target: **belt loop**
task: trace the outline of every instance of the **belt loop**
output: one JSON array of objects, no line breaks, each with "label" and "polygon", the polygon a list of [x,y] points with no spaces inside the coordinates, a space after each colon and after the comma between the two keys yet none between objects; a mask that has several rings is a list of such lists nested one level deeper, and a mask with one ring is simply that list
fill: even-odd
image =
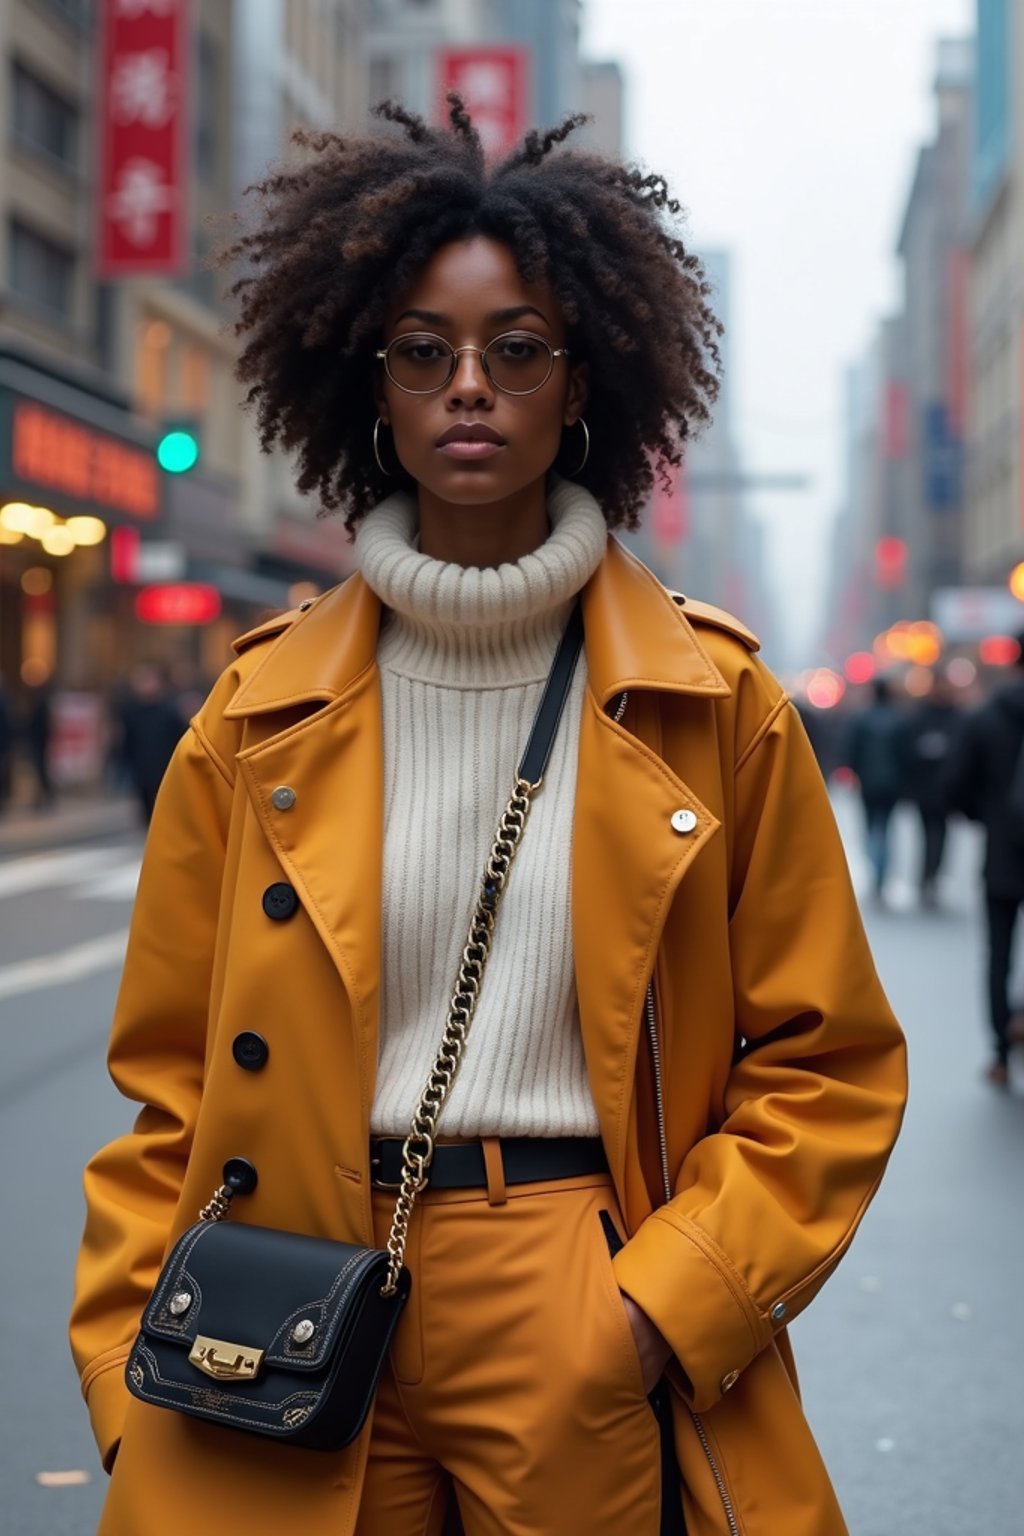
[{"label": "belt loop", "polygon": [[492,1206],[499,1206],[507,1203],[507,1194],[500,1139],[496,1137],[483,1137],[481,1142],[487,1181],[488,1204]]}]

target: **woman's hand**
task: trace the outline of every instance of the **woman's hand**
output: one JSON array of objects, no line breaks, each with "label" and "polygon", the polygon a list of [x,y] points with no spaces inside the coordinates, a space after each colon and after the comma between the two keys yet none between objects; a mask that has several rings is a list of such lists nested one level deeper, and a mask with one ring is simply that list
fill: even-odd
[{"label": "woman's hand", "polygon": [[645,1395],[649,1394],[660,1379],[671,1355],[671,1348],[647,1314],[625,1293],[621,1293],[623,1302],[633,1335],[640,1361]]}]

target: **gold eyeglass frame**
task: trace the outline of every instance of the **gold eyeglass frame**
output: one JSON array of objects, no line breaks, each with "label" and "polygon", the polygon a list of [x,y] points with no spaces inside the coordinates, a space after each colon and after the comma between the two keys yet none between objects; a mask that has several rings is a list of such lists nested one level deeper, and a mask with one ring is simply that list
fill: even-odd
[{"label": "gold eyeglass frame", "polygon": [[[411,332],[396,337],[384,348],[375,350],[375,360],[382,362],[388,377],[395,387],[411,395],[430,395],[448,387],[457,372],[459,356],[466,351],[479,354],[484,372],[491,386],[501,393],[520,398],[536,393],[550,381],[557,358],[571,356],[568,347],[553,348],[546,339],[531,332],[513,330],[497,336],[483,348],[469,345],[454,348],[442,337],[430,332]],[[507,338],[518,336],[526,337],[546,348],[550,358],[549,370],[542,381],[529,389],[520,391],[507,389],[494,379],[487,358],[488,350]],[[448,349],[450,356],[450,371],[443,382],[428,389],[414,390],[399,382],[391,371],[389,353],[399,342],[422,338],[435,342]]]}]

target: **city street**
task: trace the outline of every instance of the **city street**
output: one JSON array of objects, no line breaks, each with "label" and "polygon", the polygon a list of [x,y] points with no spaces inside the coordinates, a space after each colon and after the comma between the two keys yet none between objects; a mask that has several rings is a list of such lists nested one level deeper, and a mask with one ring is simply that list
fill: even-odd
[{"label": "city street", "polygon": [[[1024,1398],[1016,1375],[1021,1366],[1020,1290],[1024,1264],[1021,1181],[1024,1176],[1024,1077],[1017,1062],[1014,1090],[1002,1095],[981,1081],[987,1046],[980,1011],[981,940],[975,905],[978,845],[971,831],[955,832],[939,913],[919,912],[909,882],[917,828],[906,818],[897,826],[898,860],[891,905],[867,915],[881,973],[911,1040],[913,1092],[906,1128],[884,1185],[849,1256],[794,1333],[807,1407],[841,1494],[853,1536],[1016,1536],[1024,1503]],[[139,838],[132,836],[17,856],[0,863],[0,1161],[6,1173],[2,1272],[5,1314],[0,1461],[3,1536],[92,1536],[104,1489],[64,1335],[73,1261],[82,1221],[80,1169],[92,1149],[130,1124],[131,1112],[104,1075],[104,1049],[140,851]],[[859,884],[862,880],[856,807],[841,795],[838,807]]]}]

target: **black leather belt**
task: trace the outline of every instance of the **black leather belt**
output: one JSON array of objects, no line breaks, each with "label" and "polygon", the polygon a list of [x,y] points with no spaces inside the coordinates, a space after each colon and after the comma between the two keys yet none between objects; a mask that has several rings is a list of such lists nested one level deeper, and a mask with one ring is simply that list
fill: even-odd
[{"label": "black leather belt", "polygon": [[[580,1137],[538,1138],[499,1138],[504,1180],[507,1185],[562,1179],[608,1172],[607,1160],[601,1139]],[[481,1141],[462,1143],[443,1143],[436,1145],[429,1175],[429,1187],[433,1189],[486,1188],[488,1181]],[[401,1178],[403,1138],[395,1137],[370,1138],[371,1183],[375,1189],[397,1190]]]}]

